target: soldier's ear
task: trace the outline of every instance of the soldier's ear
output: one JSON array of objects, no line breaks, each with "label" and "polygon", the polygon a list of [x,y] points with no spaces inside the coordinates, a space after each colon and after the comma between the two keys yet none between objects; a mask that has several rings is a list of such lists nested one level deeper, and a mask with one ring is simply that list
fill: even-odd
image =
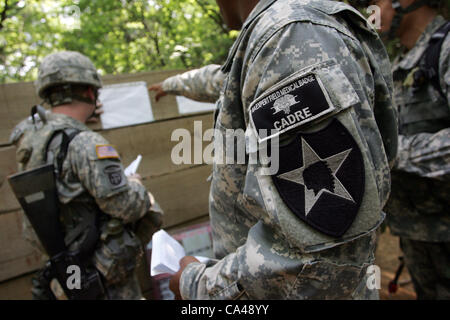
[{"label": "soldier's ear", "polygon": [[89,86],[86,91],[86,93],[87,97],[93,101],[95,101],[97,97],[96,89],[92,88],[94,87]]}]

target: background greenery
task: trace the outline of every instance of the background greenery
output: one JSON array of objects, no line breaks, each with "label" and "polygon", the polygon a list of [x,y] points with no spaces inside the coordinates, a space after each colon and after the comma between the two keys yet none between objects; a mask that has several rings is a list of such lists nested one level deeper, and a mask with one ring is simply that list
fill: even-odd
[{"label": "background greenery", "polygon": [[222,63],[226,58],[228,51],[236,36],[236,32],[229,32],[223,22],[215,0],[74,0],[0,0],[0,83],[34,80],[37,74],[37,65],[47,54],[63,50],[73,50],[82,52],[91,58],[102,74],[115,74],[154,70],[189,68],[197,67],[212,63]]},{"label": "background greenery", "polygon": [[[116,74],[168,69],[189,69],[212,63],[222,64],[238,32],[228,31],[221,17],[215,0],[0,0],[0,83],[35,80],[39,63],[47,54],[63,50],[73,50],[81,52],[89,56],[102,74]],[[392,55],[400,49],[395,42],[387,43],[388,52]]]}]

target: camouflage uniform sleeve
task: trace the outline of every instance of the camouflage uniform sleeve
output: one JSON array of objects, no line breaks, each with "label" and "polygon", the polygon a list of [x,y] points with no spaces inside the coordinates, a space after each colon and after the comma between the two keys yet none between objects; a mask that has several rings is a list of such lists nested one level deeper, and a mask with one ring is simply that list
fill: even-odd
[{"label": "camouflage uniform sleeve", "polygon": [[411,173],[423,177],[449,181],[450,179],[450,127],[434,134],[424,133],[408,136],[399,135],[399,149],[397,162],[395,170]]},{"label": "camouflage uniform sleeve", "polygon": [[95,132],[88,131],[80,133],[70,144],[67,158],[71,160],[70,161],[73,171],[89,194],[93,197],[101,210],[106,213],[114,217],[122,219],[126,223],[134,222],[144,216],[150,207],[150,200],[147,192],[144,186],[134,181],[128,181],[124,173],[123,167],[117,152],[105,139]]},{"label": "camouflage uniform sleeve", "polygon": [[[433,134],[429,133],[422,133],[409,136],[399,135],[399,150],[398,157],[395,169],[401,171],[415,174],[422,177],[431,178],[448,181],[450,178],[450,127]],[[447,105],[450,109],[450,34],[448,34],[446,39],[443,44],[441,54],[439,70],[441,70],[440,84],[443,91],[447,98]]]},{"label": "camouflage uniform sleeve", "polygon": [[[355,265],[344,260],[349,256],[335,252],[339,247],[318,252],[303,254],[298,249],[301,243],[310,237],[315,237],[319,232],[307,231],[303,234],[291,228],[294,224],[301,224],[294,219],[289,223],[284,224],[284,218],[293,214],[282,208],[285,204],[277,192],[271,177],[258,179],[254,169],[249,165],[246,173],[243,198],[247,200],[244,210],[257,219],[256,225],[250,218],[241,224],[253,225],[248,234],[241,236],[247,239],[245,243],[210,267],[199,263],[189,264],[184,270],[180,279],[180,292],[184,299],[236,299],[246,292],[252,291],[251,297],[271,297],[280,291],[286,298],[297,299],[336,299],[345,296],[350,297],[354,289],[354,283],[360,281],[364,273],[361,262],[372,249],[363,250],[356,245],[352,248],[358,257]],[[310,23],[296,22],[284,27],[267,40],[262,48],[256,48],[257,52],[252,60],[244,61],[241,88],[235,88],[233,73],[227,85],[237,92],[241,89],[243,106],[248,118],[249,108],[254,101],[284,80],[290,79],[301,70],[333,59],[337,61],[344,74],[352,79],[351,84],[358,93],[369,122],[373,116],[370,103],[364,94],[365,78],[361,70],[365,70],[354,57],[352,52],[357,46],[353,39],[340,35],[335,29]],[[336,73],[333,80],[328,85],[336,91],[329,94],[334,96],[340,95],[346,99],[349,88],[343,86],[342,73]],[[228,194],[234,192],[224,181],[224,199],[215,200],[220,206],[221,201],[229,201]],[[384,154],[381,139],[373,136],[371,144],[377,146],[379,155]],[[385,165],[376,171],[384,172],[389,169],[386,158],[379,161]],[[372,207],[366,206],[377,215],[381,212],[380,203]],[[366,190],[373,200],[378,196],[376,190]],[[354,96],[349,94],[347,98],[349,105]],[[236,115],[226,113],[225,120]],[[252,57],[251,53],[245,52],[245,57]],[[237,213],[229,212],[224,215],[232,215]],[[370,152],[362,148],[360,152]]]},{"label": "camouflage uniform sleeve", "polygon": [[225,74],[220,69],[220,65],[209,65],[198,69],[192,70],[169,78],[164,81],[162,85],[164,91],[170,94],[177,95],[181,95],[194,100],[204,102],[215,102],[219,97],[223,82],[225,78]]}]

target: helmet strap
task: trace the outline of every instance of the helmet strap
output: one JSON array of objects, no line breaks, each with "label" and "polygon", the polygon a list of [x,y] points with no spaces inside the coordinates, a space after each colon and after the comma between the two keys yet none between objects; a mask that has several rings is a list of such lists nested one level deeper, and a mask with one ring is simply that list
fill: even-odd
[{"label": "helmet strap", "polygon": [[95,98],[93,99],[77,94],[73,93],[71,84],[66,84],[60,88],[63,88],[59,91],[53,92],[46,97],[45,101],[53,107],[55,107],[59,105],[72,103],[75,100],[87,103],[96,105],[97,99],[97,93],[95,94]]}]

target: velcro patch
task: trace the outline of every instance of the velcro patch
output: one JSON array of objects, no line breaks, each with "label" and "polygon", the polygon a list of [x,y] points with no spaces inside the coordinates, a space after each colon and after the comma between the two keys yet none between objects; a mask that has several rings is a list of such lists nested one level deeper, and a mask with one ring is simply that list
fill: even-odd
[{"label": "velcro patch", "polygon": [[104,172],[107,177],[110,184],[113,188],[114,189],[124,186],[127,182],[122,169],[120,165],[110,165],[104,169]]},{"label": "velcro patch", "polygon": [[341,237],[353,223],[361,204],[365,188],[365,170],[361,151],[350,133],[338,120],[334,119],[326,128],[314,133],[298,133],[293,141],[279,149],[279,172],[271,177],[283,201],[296,216],[312,227],[330,236]]},{"label": "velcro patch", "polygon": [[96,152],[98,159],[109,159],[114,158],[112,159],[117,159],[119,158],[119,154],[118,153],[112,145],[96,145]]},{"label": "velcro patch", "polygon": [[[257,136],[260,142],[271,138],[294,128],[312,121],[322,116],[331,112],[335,109],[322,83],[315,73],[308,74],[299,76],[279,85],[275,88],[253,102],[250,107],[250,117]],[[270,135],[271,129],[277,131],[275,134]]]}]

